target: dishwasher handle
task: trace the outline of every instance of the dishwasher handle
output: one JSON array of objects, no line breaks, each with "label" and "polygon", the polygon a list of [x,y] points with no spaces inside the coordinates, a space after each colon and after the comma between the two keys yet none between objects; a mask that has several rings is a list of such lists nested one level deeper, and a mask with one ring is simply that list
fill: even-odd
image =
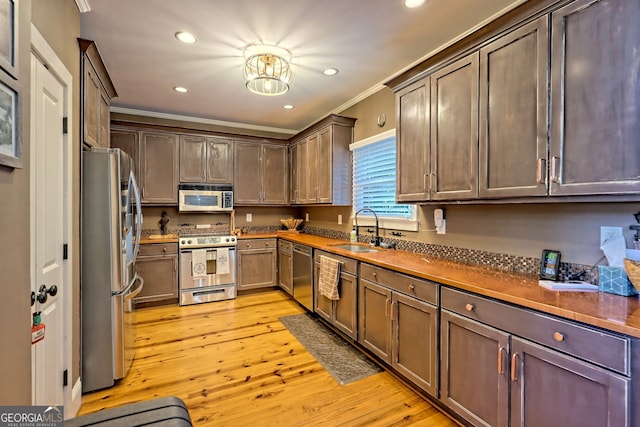
[{"label": "dishwasher handle", "polygon": [[293,251],[296,252],[309,256],[311,256],[312,250],[313,249],[307,246],[295,245],[293,245]]}]

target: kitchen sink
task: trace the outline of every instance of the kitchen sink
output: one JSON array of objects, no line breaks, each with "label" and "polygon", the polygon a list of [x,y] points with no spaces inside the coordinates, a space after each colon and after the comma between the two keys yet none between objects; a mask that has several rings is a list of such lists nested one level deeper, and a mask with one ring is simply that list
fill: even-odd
[{"label": "kitchen sink", "polygon": [[367,245],[349,244],[332,244],[334,245],[329,245],[336,248],[345,250],[353,252],[364,253],[374,252],[378,252],[380,250],[373,247]]}]

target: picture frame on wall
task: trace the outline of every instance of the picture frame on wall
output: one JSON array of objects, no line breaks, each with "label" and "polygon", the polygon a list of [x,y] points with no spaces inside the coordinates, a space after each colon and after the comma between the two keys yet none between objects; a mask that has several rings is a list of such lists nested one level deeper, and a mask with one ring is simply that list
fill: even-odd
[{"label": "picture frame on wall", "polygon": [[17,83],[12,81],[4,82],[0,79],[0,165],[15,168],[22,168],[22,149],[20,141],[19,128],[19,92]]},{"label": "picture frame on wall", "polygon": [[17,61],[17,22],[17,8],[14,0],[0,0],[0,68],[4,69],[9,74],[14,78],[18,78]]}]

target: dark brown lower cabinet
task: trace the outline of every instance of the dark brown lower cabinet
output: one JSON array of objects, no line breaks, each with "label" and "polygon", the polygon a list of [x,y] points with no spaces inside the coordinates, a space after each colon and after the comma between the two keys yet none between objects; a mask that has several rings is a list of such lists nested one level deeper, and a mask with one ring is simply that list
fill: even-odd
[{"label": "dark brown lower cabinet", "polygon": [[278,239],[278,281],[280,288],[290,295],[293,295],[293,270],[292,247],[292,243],[284,240]]},{"label": "dark brown lower cabinet", "polygon": [[168,243],[166,244],[150,244],[140,245],[140,249],[139,256],[136,261],[137,272],[144,280],[143,289],[134,300],[135,303],[142,303],[164,301],[171,303],[177,301],[178,295],[178,243]]},{"label": "dark brown lower cabinet", "polygon": [[[314,311],[332,325],[349,337],[355,340],[357,335],[357,261],[320,251],[316,251],[314,262],[315,266],[314,283]],[[320,256],[327,256],[341,262],[341,271],[338,284],[338,288],[340,299],[334,301],[320,294],[318,287]]]},{"label": "dark brown lower cabinet", "polygon": [[276,239],[249,239],[240,241],[237,246],[238,290],[245,290],[266,287],[277,286],[277,258]]},{"label": "dark brown lower cabinet", "polygon": [[[599,340],[607,340],[625,346],[625,340],[596,330],[564,322],[548,323],[554,319],[530,313],[528,319],[521,317],[525,311],[477,297],[466,297],[464,293],[442,289],[441,336],[440,398],[443,403],[474,426],[556,426],[571,427],[594,426],[630,426],[631,378],[598,365],[615,362],[614,358],[601,360],[597,352],[604,344]],[[578,345],[582,337],[593,348],[594,362],[590,362],[539,344],[506,331],[509,324],[529,336],[545,336],[545,328],[560,349],[575,347],[575,352],[582,352]],[[500,318],[499,328],[468,318],[474,316],[479,319]],[[615,358],[626,360],[625,354],[615,354]],[[449,311],[457,307],[461,309],[457,312]]]},{"label": "dark brown lower cabinet", "polygon": [[[438,366],[437,337],[438,313],[435,305],[395,290],[399,288],[421,295],[422,288],[430,289],[426,294],[435,296],[437,292],[437,285],[368,265],[362,263],[359,284],[359,327],[358,342],[416,385],[435,397],[437,393]],[[378,280],[386,285],[394,287],[394,290],[373,281]]]}]

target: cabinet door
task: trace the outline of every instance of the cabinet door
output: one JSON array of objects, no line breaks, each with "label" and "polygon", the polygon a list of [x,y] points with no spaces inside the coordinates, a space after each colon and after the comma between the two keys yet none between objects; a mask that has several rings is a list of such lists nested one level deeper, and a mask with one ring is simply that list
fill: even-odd
[{"label": "cabinet door", "polygon": [[298,184],[299,188],[298,195],[298,199],[299,203],[307,203],[309,200],[309,169],[308,162],[309,164],[308,145],[307,140],[299,141],[298,148],[298,175],[299,173]]},{"label": "cabinet door", "polygon": [[261,158],[261,145],[252,143],[236,142],[234,148],[234,203],[239,204],[245,203],[256,204],[262,201],[260,197],[262,190],[261,181],[262,183]]},{"label": "cabinet door", "polygon": [[359,317],[358,342],[371,351],[387,363],[391,363],[391,323],[390,319],[391,301],[391,290],[365,280],[360,280],[359,295]]},{"label": "cabinet door", "polygon": [[84,59],[84,109],[83,113],[84,137],[84,142],[92,146],[100,146],[99,140],[100,100],[101,93],[100,82],[92,64],[88,59]]},{"label": "cabinet door", "polygon": [[431,161],[431,200],[462,199],[477,198],[478,192],[478,54],[474,53],[456,62],[435,73],[431,77]]},{"label": "cabinet door", "polygon": [[480,50],[480,109],[479,194],[481,198],[492,198],[547,195],[547,183],[548,68],[548,17],[544,16],[498,39]]},{"label": "cabinet door", "polygon": [[99,94],[98,119],[98,143],[100,147],[110,148],[110,101],[104,92],[105,91],[100,90]]},{"label": "cabinet door", "polygon": [[569,427],[598,426],[620,427],[630,425],[630,379],[622,377],[606,370],[520,339],[512,337],[512,363],[517,364],[512,368],[511,389],[511,426],[558,426]]},{"label": "cabinet door", "polygon": [[243,250],[237,250],[238,260],[238,290],[252,289],[277,285],[276,270],[276,248],[271,249]]},{"label": "cabinet door", "polygon": [[640,133],[640,92],[637,87],[640,68],[636,52],[640,51],[640,1],[611,1],[577,0],[552,13],[551,76],[550,195],[640,193],[640,145],[637,140]]},{"label": "cabinet door", "polygon": [[206,142],[205,137],[199,136],[180,136],[179,144],[180,148],[179,168],[180,182],[185,182],[202,183],[206,182]]},{"label": "cabinet door", "polygon": [[176,134],[148,132],[141,132],[141,178],[142,202],[149,204],[160,204],[173,205],[177,204],[178,176],[178,139]]},{"label": "cabinet door", "polygon": [[305,199],[305,203],[313,203],[317,202],[318,196],[319,167],[318,148],[318,142],[319,134],[315,133],[308,137],[307,140],[306,165],[308,178]]},{"label": "cabinet door", "polygon": [[319,132],[317,146],[317,169],[316,174],[317,180],[316,185],[317,189],[316,196],[316,202],[321,203],[328,203],[332,202],[333,177],[333,136],[332,127],[327,127]]},{"label": "cabinet door", "polygon": [[263,184],[262,201],[267,204],[288,204],[288,167],[287,146],[263,145],[262,171],[263,175],[262,180]]},{"label": "cabinet door", "polygon": [[331,300],[319,292],[319,282],[320,272],[319,268],[320,264],[317,260],[314,264],[315,271],[313,276],[314,284],[314,312],[325,319],[331,324],[335,323],[334,322],[334,311],[333,300]]},{"label": "cabinet door", "polygon": [[111,129],[110,141],[111,147],[120,149],[129,155],[133,161],[135,169],[135,176],[138,183],[140,183],[139,143],[139,132],[135,130],[125,129]]},{"label": "cabinet door", "polygon": [[228,141],[217,138],[207,138],[206,159],[207,159],[206,170],[206,182],[218,184],[233,184],[233,145],[232,141]]},{"label": "cabinet door", "polygon": [[436,307],[413,298],[393,292],[393,353],[392,364],[399,372],[433,396],[437,396],[438,340],[437,328],[438,324]]},{"label": "cabinet door", "polygon": [[340,277],[339,292],[340,299],[334,302],[334,326],[353,339],[357,339],[357,277],[348,274],[342,273]]},{"label": "cabinet door", "polygon": [[278,262],[279,267],[278,269],[279,283],[281,288],[290,295],[293,295],[293,275],[292,254],[289,252],[279,251]]},{"label": "cabinet door", "polygon": [[430,88],[429,77],[408,87],[397,94],[396,101],[397,130],[396,153],[397,174],[396,189],[396,198],[398,202],[419,201],[429,200],[428,183],[428,173],[430,165],[430,110],[429,106]]},{"label": "cabinet door", "polygon": [[163,300],[178,299],[178,274],[177,270],[178,262],[178,255],[163,256],[158,256],[138,257],[136,264],[138,273],[144,280],[144,285],[142,290],[134,300],[137,303]]},{"label": "cabinet door", "polygon": [[[452,313],[446,310],[441,310],[440,400],[473,425],[483,426],[504,427],[508,426],[509,400],[508,362],[509,346],[509,335],[496,329]],[[537,410],[546,410],[543,406]]]},{"label": "cabinet door", "polygon": [[299,156],[298,143],[290,147],[289,156],[291,174],[290,179],[290,202],[295,204],[299,203],[299,185],[300,179]]}]

